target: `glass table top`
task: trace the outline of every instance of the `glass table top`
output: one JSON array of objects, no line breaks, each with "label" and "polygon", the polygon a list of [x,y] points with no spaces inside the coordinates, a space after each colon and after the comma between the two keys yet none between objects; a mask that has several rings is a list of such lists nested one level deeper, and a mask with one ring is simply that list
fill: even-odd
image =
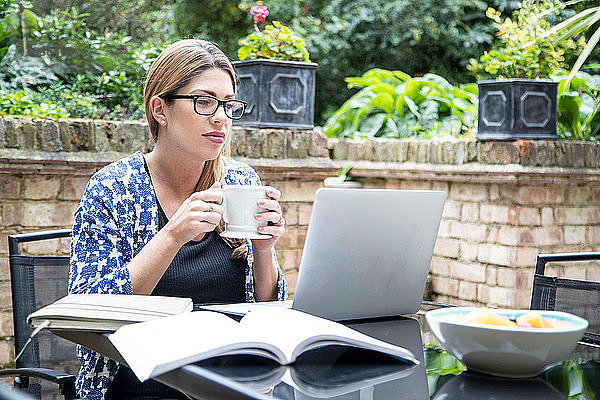
[{"label": "glass table top", "polygon": [[499,378],[467,371],[463,365],[439,345],[427,325],[423,312],[409,316],[363,321],[346,324],[352,328],[380,339],[409,349],[422,363],[417,366],[408,366],[386,356],[375,357],[364,351],[333,347],[326,350],[310,353],[291,367],[285,367],[243,356],[215,358],[185,367],[187,376],[211,376],[219,378],[221,384],[231,382],[249,393],[255,393],[246,398],[267,398],[292,400],[329,398],[338,400],[347,399],[365,400],[386,399],[446,400],[455,399],[600,399],[600,347],[580,344],[568,360],[552,367],[538,377],[526,379]]}]

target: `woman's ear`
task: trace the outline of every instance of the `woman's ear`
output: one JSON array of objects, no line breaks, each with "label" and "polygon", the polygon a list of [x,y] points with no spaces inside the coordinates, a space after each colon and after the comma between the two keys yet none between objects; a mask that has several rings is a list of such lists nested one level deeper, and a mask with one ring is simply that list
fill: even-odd
[{"label": "woman's ear", "polygon": [[150,101],[150,107],[152,114],[154,118],[161,126],[165,126],[167,123],[166,109],[166,105],[165,100],[157,96],[153,96]]}]

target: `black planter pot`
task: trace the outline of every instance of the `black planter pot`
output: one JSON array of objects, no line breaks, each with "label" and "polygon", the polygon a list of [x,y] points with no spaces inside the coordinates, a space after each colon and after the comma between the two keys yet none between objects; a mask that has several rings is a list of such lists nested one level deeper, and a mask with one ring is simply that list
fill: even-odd
[{"label": "black planter pot", "polygon": [[306,62],[282,61],[261,59],[238,61],[232,63],[238,75],[238,98],[248,102],[248,107],[245,115],[240,121],[235,121],[234,125],[267,128],[313,129],[314,124],[315,76],[317,64]]},{"label": "black planter pot", "polygon": [[478,119],[478,129],[476,137],[479,140],[550,139],[557,139],[556,129],[557,123],[557,82],[524,79],[510,79],[499,81],[478,81],[478,96],[479,100]]}]

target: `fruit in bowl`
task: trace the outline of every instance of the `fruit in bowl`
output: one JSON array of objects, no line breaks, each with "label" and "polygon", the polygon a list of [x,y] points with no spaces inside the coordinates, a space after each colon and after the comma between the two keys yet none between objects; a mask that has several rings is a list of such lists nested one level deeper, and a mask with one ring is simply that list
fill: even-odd
[{"label": "fruit in bowl", "polygon": [[529,311],[519,316],[513,320],[504,315],[499,314],[490,309],[483,307],[483,308],[472,310],[466,317],[466,321],[492,325],[526,328],[554,328],[554,326],[548,319],[543,317],[538,313],[533,311]]},{"label": "fruit in bowl", "polygon": [[586,320],[571,314],[556,311],[502,310],[493,310],[470,307],[452,307],[429,311],[425,316],[432,332],[445,349],[463,363],[469,370],[505,377],[534,377],[549,367],[567,358],[583,335],[588,325]]}]

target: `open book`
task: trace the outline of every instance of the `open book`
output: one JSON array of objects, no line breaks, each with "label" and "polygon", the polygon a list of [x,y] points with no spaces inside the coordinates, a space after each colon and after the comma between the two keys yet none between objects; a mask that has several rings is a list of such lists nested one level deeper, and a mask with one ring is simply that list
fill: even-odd
[{"label": "open book", "polygon": [[193,305],[191,298],[133,295],[110,294],[72,294],[36,311],[28,316],[27,321],[29,326],[33,328],[61,329],[94,331],[101,332],[114,332],[122,326],[128,324],[148,321],[155,319],[192,311]]},{"label": "open book", "polygon": [[220,313],[209,311],[192,312],[142,323],[123,326],[110,336],[110,340],[139,379],[143,381],[188,364],[218,356],[243,354],[264,357],[283,365],[292,364],[301,356],[311,351],[329,346],[348,346],[383,353],[411,364],[419,363],[410,351],[365,335],[343,325],[324,319],[290,309],[269,308],[264,310],[255,310],[249,313],[238,322]]}]

